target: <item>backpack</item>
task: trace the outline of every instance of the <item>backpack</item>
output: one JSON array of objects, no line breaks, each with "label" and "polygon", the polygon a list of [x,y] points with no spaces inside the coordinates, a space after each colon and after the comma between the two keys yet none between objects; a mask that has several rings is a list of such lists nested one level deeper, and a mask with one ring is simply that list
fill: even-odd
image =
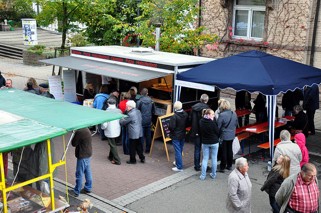
[{"label": "backpack", "polygon": [[102,110],[106,110],[108,107],[108,98],[106,98],[103,103],[103,105]]}]

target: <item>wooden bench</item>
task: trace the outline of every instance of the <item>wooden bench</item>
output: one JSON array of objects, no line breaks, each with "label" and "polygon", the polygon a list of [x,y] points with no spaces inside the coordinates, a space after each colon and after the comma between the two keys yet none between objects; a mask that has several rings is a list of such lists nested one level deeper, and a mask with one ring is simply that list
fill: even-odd
[{"label": "wooden bench", "polygon": [[[258,145],[257,147],[263,149],[269,149],[270,147],[269,141]],[[277,146],[281,141],[281,139],[279,138],[277,139],[275,139],[274,142],[274,146]],[[295,139],[294,138],[294,136],[291,136],[291,140]]]},{"label": "wooden bench", "polygon": [[[270,144],[269,141],[258,145],[257,147],[262,149],[263,150],[262,153],[262,159],[264,162],[265,156],[265,151],[270,148]],[[281,141],[281,140],[282,139],[278,138],[274,140],[274,147],[278,145]],[[294,136],[291,136],[291,140],[295,139],[294,138]]]}]

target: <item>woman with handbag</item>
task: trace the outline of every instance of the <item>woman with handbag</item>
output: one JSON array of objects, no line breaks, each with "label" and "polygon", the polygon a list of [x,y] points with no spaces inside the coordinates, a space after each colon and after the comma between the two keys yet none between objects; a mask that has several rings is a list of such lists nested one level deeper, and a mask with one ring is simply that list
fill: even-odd
[{"label": "woman with handbag", "polygon": [[220,113],[217,122],[220,133],[220,140],[222,140],[221,144],[220,145],[222,149],[221,158],[220,168],[219,172],[224,173],[224,169],[231,170],[232,166],[233,158],[232,144],[235,137],[235,131],[238,124],[238,122],[237,117],[235,112],[231,111],[231,107],[229,101],[225,100],[222,100],[219,107]]},{"label": "woman with handbag", "polygon": [[285,178],[289,177],[290,171],[290,160],[289,156],[285,155],[280,155],[277,160],[276,163],[272,169],[269,173],[267,179],[261,188],[261,191],[265,191],[269,195],[269,199],[271,207],[272,207],[273,213],[279,213],[280,209],[280,208],[276,202],[275,197],[276,192],[277,192]]},{"label": "woman with handbag", "polygon": [[211,171],[210,176],[213,180],[216,176],[217,162],[218,147],[219,148],[218,140],[219,130],[217,126],[216,122],[214,118],[214,111],[211,109],[206,109],[203,114],[203,118],[199,121],[200,131],[200,138],[202,146],[203,158],[202,162],[200,179],[205,181],[207,167],[209,156],[211,156],[211,160],[212,166],[211,164],[212,173]]}]

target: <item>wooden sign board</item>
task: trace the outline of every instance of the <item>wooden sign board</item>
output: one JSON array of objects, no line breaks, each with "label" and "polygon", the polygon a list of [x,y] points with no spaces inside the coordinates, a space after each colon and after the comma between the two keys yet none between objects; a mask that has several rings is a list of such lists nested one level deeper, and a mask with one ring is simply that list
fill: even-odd
[{"label": "wooden sign board", "polygon": [[167,146],[167,144],[166,143],[171,140],[170,135],[169,124],[171,117],[175,114],[173,113],[162,116],[159,116],[157,119],[156,125],[151,145],[150,154],[151,155],[155,139],[161,137],[163,138],[163,140],[167,157],[168,161],[170,160],[169,157]]}]

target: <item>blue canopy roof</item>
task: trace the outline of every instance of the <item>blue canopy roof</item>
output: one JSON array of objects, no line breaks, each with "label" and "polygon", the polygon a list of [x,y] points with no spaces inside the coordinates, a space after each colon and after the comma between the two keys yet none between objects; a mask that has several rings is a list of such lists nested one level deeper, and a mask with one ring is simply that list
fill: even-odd
[{"label": "blue canopy roof", "polygon": [[177,79],[179,80],[205,84],[214,85],[222,89],[227,88],[232,88],[238,91],[241,90],[246,90],[250,92],[260,92],[266,95],[275,95],[288,90],[293,90],[297,88],[302,88],[307,85],[310,86],[315,83],[317,84],[321,83],[321,69],[320,69],[290,60],[282,58],[258,51],[249,51],[243,53],[213,61],[178,74]]}]

